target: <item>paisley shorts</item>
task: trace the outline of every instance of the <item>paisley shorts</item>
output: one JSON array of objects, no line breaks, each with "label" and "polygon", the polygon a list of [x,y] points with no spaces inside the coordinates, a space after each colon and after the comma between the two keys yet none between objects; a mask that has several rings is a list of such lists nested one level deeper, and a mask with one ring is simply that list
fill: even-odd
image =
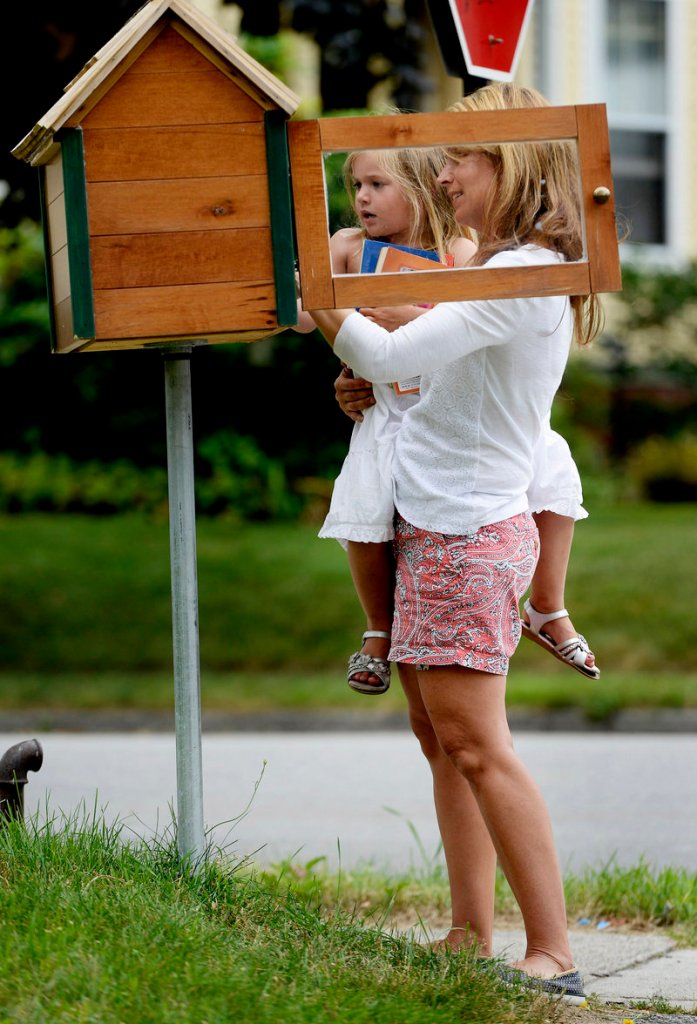
[{"label": "paisley shorts", "polygon": [[395,609],[390,660],[421,666],[457,665],[499,675],[507,674],[509,660],[521,637],[519,601],[530,585],[537,561],[539,545],[537,528],[530,512],[525,512],[506,520],[485,526],[472,534],[448,535],[418,529],[397,515],[394,546],[396,563]]}]

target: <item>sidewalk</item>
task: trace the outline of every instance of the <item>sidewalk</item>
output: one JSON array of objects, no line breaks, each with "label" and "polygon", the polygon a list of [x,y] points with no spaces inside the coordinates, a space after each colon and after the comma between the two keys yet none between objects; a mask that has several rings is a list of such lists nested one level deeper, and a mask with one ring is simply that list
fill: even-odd
[{"label": "sidewalk", "polygon": [[[624,1015],[620,1019],[630,1018],[637,1023],[665,1021],[671,1024],[695,1024],[695,1016],[658,1015],[638,1016],[630,1009],[632,1004],[662,1002],[690,1013],[697,1010],[697,949],[676,949],[673,941],[657,933],[600,931],[592,926],[584,928],[573,928],[570,933],[571,948],[584,980],[586,994],[610,1005],[625,1005]],[[512,961],[523,955],[525,947],[524,932],[499,930],[494,935],[494,954]],[[429,938],[439,937],[443,932]]]}]

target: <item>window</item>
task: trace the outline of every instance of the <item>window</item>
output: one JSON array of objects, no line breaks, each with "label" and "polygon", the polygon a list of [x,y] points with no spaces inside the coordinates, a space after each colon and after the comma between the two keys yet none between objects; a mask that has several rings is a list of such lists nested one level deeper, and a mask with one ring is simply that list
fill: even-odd
[{"label": "window", "polygon": [[667,101],[666,0],[607,0],[606,69],[606,90],[617,207],[619,214],[627,220],[630,230],[629,242],[657,245],[666,244],[666,142],[668,118]]},{"label": "window", "polygon": [[662,259],[676,242],[675,201],[676,179],[673,128],[675,92],[676,31],[673,23],[682,7],[673,0],[583,0],[582,4],[569,4],[554,0],[534,0],[534,70],[536,83],[553,103],[605,102],[609,121],[616,208],[623,228],[628,227],[630,245],[652,246],[653,255]]}]

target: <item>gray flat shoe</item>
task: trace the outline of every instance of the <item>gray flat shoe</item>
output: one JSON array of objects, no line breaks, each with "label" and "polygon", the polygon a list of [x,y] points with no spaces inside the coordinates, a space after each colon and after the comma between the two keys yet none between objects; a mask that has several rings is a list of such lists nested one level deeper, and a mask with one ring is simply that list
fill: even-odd
[{"label": "gray flat shoe", "polygon": [[[387,659],[372,656],[362,652],[356,652],[349,657],[347,679],[349,687],[357,692],[370,695],[377,695],[385,693],[389,689],[391,672],[390,663]],[[390,639],[392,634],[382,631],[367,631],[363,634],[362,642],[370,638],[377,638]],[[358,680],[352,677],[367,672],[379,678],[380,683],[373,684],[366,681]]]},{"label": "gray flat shoe", "polygon": [[579,971],[575,969],[546,978],[542,978],[531,976],[518,969],[500,965],[495,971],[504,983],[512,987],[518,987],[526,989],[535,994],[543,994],[552,999],[560,1000],[570,1005],[581,1006],[586,1002],[587,998],[584,991],[582,978]]}]

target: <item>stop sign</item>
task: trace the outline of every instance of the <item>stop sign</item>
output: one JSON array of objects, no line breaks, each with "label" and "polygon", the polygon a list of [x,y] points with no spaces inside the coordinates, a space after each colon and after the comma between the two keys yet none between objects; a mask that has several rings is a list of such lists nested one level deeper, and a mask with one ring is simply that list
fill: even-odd
[{"label": "stop sign", "polygon": [[449,0],[451,14],[468,70],[471,75],[497,81],[509,81],[513,80],[534,0]]}]

